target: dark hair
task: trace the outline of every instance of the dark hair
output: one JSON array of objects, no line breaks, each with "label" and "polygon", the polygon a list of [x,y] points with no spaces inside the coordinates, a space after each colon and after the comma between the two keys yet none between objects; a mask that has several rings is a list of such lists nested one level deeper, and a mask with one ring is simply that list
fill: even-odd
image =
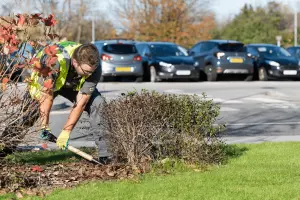
[{"label": "dark hair", "polygon": [[72,57],[79,63],[77,64],[86,64],[96,68],[99,66],[100,62],[100,57],[99,52],[95,45],[88,43],[89,44],[84,44],[75,49],[74,53]]}]

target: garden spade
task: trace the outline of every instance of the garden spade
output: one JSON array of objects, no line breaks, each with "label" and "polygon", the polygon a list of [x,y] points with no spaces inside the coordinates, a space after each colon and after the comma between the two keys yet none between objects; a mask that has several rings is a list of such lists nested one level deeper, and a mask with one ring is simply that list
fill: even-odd
[{"label": "garden spade", "polygon": [[[88,160],[97,164],[104,165],[95,159],[90,155],[72,146],[68,145],[68,150],[69,150],[78,155],[86,159],[87,160]],[[48,138],[47,140],[51,142],[52,142],[56,143],[57,137],[54,135],[50,133],[48,133],[46,137],[43,138]]]}]

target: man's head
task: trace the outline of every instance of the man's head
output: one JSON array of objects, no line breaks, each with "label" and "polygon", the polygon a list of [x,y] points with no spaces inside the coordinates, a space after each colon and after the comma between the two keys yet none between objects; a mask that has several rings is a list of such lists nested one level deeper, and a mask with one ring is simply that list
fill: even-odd
[{"label": "man's head", "polygon": [[85,44],[78,47],[74,52],[72,58],[72,64],[79,75],[84,76],[91,75],[99,65],[100,63],[100,56],[98,51],[95,45],[88,43],[90,44]]}]

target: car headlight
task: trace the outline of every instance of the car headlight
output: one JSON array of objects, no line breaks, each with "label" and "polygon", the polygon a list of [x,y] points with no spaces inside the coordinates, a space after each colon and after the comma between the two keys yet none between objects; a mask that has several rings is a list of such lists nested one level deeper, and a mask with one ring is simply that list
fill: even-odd
[{"label": "car headlight", "polygon": [[281,65],[277,62],[273,61],[267,61],[265,62],[272,66],[279,68],[280,66]]},{"label": "car headlight", "polygon": [[199,62],[197,60],[194,64],[194,66],[199,66]]},{"label": "car headlight", "polygon": [[169,63],[163,62],[162,61],[158,63],[160,64],[158,65],[165,67],[173,67],[173,65]]}]

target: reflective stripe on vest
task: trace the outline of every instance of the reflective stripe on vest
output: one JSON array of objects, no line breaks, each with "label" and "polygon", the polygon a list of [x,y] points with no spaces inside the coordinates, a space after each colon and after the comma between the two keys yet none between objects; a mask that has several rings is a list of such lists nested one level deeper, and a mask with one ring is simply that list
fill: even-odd
[{"label": "reflective stripe on vest", "polygon": [[[58,53],[56,54],[58,58],[58,61],[60,66],[59,71],[60,69],[59,74],[55,82],[55,86],[54,91],[59,91],[64,85],[65,84],[68,73],[71,60],[71,58],[76,48],[80,46],[81,44],[73,42],[63,41],[65,42],[59,42],[57,43],[58,47]],[[29,91],[33,99],[34,98],[39,99],[40,97],[43,86],[39,84],[38,79],[39,81],[39,77],[38,72],[33,72],[31,75],[31,80],[29,84]],[[79,83],[75,88],[76,92],[80,90],[87,77],[82,77]],[[36,58],[37,58],[41,59],[44,54],[44,49],[37,54]]]}]

